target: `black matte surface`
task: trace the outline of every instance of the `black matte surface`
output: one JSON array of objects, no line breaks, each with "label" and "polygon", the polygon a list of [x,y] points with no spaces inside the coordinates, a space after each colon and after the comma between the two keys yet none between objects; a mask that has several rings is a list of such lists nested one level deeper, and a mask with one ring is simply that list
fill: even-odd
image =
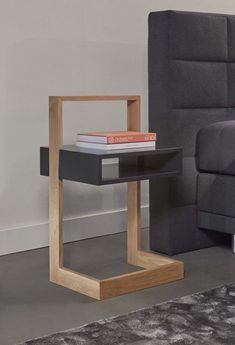
[{"label": "black matte surface", "polygon": [[[59,175],[61,180],[63,179],[90,184],[95,185],[113,184],[133,181],[144,180],[155,178],[177,176],[182,174],[182,148],[161,149],[136,151],[108,152],[86,151],[78,149],[76,146],[64,146],[63,150],[60,150],[59,167]],[[40,158],[41,162],[40,167],[40,173],[45,176],[49,176],[49,148],[43,147],[40,152]],[[114,158],[120,160],[114,164],[103,164],[105,159]]]}]

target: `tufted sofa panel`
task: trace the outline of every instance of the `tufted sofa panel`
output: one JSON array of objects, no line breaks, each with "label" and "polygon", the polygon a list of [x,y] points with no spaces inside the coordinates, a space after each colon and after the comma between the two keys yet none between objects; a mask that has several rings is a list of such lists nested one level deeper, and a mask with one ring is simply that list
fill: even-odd
[{"label": "tufted sofa panel", "polygon": [[181,252],[203,248],[227,241],[227,235],[201,229],[196,217],[197,183],[197,173],[195,163],[195,148],[197,131],[210,124],[221,121],[235,120],[235,16],[230,15],[173,11],[150,12],[149,19],[148,60],[149,94],[149,130],[157,132],[159,136],[158,147],[182,146],[184,154],[183,163],[184,171],[182,177],[177,177],[165,180],[150,180],[150,249],[172,255]]}]

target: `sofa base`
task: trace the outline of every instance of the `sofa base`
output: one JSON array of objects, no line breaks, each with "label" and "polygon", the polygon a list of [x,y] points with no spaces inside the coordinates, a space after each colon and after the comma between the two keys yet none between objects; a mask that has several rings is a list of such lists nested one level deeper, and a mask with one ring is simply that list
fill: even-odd
[{"label": "sofa base", "polygon": [[170,255],[207,248],[213,246],[230,243],[231,239],[229,235],[218,232],[210,231],[203,229],[199,229],[197,225],[197,207],[194,205],[168,209],[161,212],[156,212],[157,210],[153,210],[150,222],[150,246],[151,250]]},{"label": "sofa base", "polygon": [[202,229],[204,229],[211,230],[233,235],[235,231],[235,218],[207,212],[202,211],[198,211],[198,226]]}]

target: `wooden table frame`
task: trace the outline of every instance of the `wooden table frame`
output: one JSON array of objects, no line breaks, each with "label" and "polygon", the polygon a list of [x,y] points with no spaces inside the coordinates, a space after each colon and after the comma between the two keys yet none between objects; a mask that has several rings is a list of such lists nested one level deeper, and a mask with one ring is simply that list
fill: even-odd
[{"label": "wooden table frame", "polygon": [[184,266],[183,262],[178,261],[155,254],[143,251],[141,249],[140,208],[140,181],[128,182],[128,223],[127,238],[128,264],[142,267],[144,270],[138,271],[101,280],[76,272],[64,267],[63,252],[63,181],[59,179],[59,151],[63,146],[63,135],[62,110],[63,102],[68,101],[127,101],[127,130],[132,131],[140,131],[140,96],[49,96],[49,187],[50,233],[49,243],[50,249],[50,281],[99,300],[146,288],[181,279],[184,277]]}]

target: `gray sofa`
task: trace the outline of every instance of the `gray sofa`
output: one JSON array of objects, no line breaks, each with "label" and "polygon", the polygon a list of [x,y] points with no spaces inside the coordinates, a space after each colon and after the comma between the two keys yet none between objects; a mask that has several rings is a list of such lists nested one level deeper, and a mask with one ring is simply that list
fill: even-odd
[{"label": "gray sofa", "polygon": [[[172,255],[177,253],[206,247],[222,243],[231,238],[219,231],[213,231],[208,225],[211,221],[204,216],[208,207],[206,200],[202,200],[201,196],[206,187],[213,184],[213,178],[205,176],[206,172],[202,169],[203,153],[197,162],[200,172],[199,179],[199,199],[197,195],[197,169],[195,164],[196,136],[200,129],[216,122],[235,120],[235,16],[215,14],[171,11],[154,12],[149,15],[148,69],[149,77],[149,130],[158,132],[159,136],[158,147],[182,146],[184,155],[183,162],[183,176],[164,180],[150,180],[150,249]],[[199,214],[198,209],[197,200],[199,201]]]},{"label": "gray sofa", "polygon": [[233,252],[235,252],[235,243],[234,239],[235,231],[235,121],[227,121],[225,122],[219,122],[208,126],[200,130],[197,136],[196,147],[196,165],[199,172],[197,187],[198,191],[197,196],[197,211],[198,227],[200,228],[227,233],[232,235],[233,241]]}]

